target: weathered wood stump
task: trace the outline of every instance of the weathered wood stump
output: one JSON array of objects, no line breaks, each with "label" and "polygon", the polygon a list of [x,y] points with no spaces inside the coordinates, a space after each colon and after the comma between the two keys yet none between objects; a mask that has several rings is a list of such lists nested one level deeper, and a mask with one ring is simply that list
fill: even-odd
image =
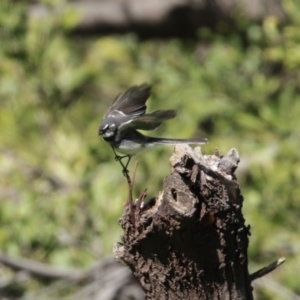
[{"label": "weathered wood stump", "polygon": [[239,161],[238,150],[232,149],[224,156],[220,156],[217,152],[213,155],[202,155],[200,148],[193,150],[188,146],[176,146],[174,155],[170,158],[173,173],[164,179],[163,190],[158,197],[145,204],[143,193],[133,206],[128,205],[125,210],[120,222],[124,232],[121,243],[115,245],[114,253],[117,260],[129,266],[144,289],[146,299],[175,299],[253,299],[250,278],[248,272],[248,264],[247,255],[249,228],[245,226],[245,221],[242,214],[243,197],[234,174]]}]

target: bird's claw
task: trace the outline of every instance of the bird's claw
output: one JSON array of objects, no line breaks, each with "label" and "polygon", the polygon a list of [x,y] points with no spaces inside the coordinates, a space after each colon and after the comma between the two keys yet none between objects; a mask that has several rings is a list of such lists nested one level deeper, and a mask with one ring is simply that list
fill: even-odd
[{"label": "bird's claw", "polygon": [[127,177],[129,173],[129,170],[127,168],[123,168],[122,172],[125,177]]}]

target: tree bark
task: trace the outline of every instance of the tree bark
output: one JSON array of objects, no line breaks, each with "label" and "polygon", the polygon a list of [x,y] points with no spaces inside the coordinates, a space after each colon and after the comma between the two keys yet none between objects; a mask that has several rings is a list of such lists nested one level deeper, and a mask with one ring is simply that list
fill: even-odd
[{"label": "tree bark", "polygon": [[238,150],[232,149],[223,157],[216,153],[212,155],[202,155],[199,147],[193,150],[188,146],[176,146],[174,155],[170,158],[173,173],[164,179],[163,190],[158,197],[145,204],[144,200],[145,196],[143,192],[134,205],[126,207],[120,223],[124,231],[121,243],[115,245],[114,254],[116,259],[129,267],[144,289],[146,299],[164,300],[203,299],[253,299],[250,278],[248,272],[248,262],[247,255],[249,227],[245,226],[245,221],[242,214],[243,197],[234,174],[239,161]]}]

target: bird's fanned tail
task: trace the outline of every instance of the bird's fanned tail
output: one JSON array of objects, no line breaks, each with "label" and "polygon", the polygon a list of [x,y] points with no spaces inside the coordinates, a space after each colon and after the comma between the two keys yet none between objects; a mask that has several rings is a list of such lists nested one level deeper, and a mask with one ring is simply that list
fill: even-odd
[{"label": "bird's fanned tail", "polygon": [[206,138],[202,138],[184,139],[179,139],[165,138],[147,137],[147,142],[152,144],[159,145],[167,144],[171,145],[182,144],[189,144],[193,145],[200,144],[206,144],[208,143],[208,139]]}]

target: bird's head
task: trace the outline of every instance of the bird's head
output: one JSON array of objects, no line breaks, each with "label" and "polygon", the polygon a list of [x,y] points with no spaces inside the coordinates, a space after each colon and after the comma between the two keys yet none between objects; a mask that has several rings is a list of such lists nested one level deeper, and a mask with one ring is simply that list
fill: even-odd
[{"label": "bird's head", "polygon": [[99,127],[99,129],[98,134],[102,136],[104,140],[113,140],[116,135],[118,130],[119,124],[114,118],[107,118],[103,120]]}]

